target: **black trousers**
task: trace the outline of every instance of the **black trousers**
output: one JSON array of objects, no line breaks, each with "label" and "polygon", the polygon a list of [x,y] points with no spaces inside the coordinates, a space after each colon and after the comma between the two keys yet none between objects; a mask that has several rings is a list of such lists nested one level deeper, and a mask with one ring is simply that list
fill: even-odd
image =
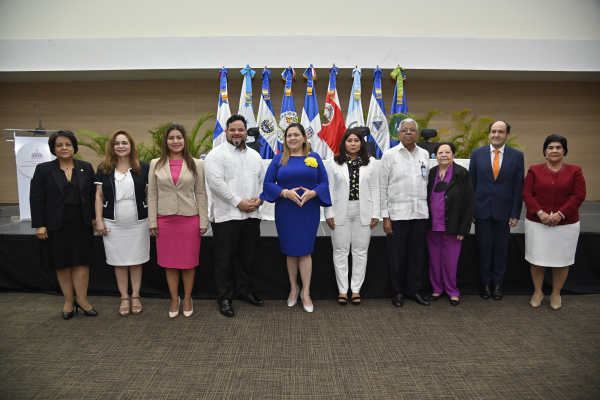
[{"label": "black trousers", "polygon": [[484,285],[502,285],[503,279],[506,268],[507,253],[510,236],[509,220],[500,221],[490,217],[486,219],[475,219],[475,236],[478,247],[481,278]]},{"label": "black trousers", "polygon": [[403,295],[414,296],[418,294],[421,288],[423,272],[426,267],[427,248],[426,243],[428,223],[428,219],[416,219],[412,220],[402,220],[392,221],[392,225],[393,235],[387,235],[387,243],[388,259],[391,276],[392,296]]},{"label": "black trousers", "polygon": [[257,217],[244,220],[233,220],[220,223],[212,223],[215,255],[215,270],[217,293],[217,301],[232,299],[234,290],[234,280],[236,294],[242,297],[252,294],[251,284],[252,278],[252,267],[256,246],[260,237],[260,221]]}]

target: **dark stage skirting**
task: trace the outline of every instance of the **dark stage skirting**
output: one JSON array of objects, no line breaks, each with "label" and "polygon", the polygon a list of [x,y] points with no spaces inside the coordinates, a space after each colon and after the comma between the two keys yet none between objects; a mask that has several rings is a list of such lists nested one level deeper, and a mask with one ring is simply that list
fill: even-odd
[{"label": "dark stage skirting", "polygon": [[[39,241],[27,222],[11,225],[9,230],[0,228],[0,291],[39,291],[61,293],[55,272],[40,268]],[[254,267],[254,294],[265,299],[287,299],[290,285],[288,280],[285,257],[281,252],[273,221],[263,221],[261,228],[263,232],[257,250],[257,255]],[[563,292],[579,294],[600,293],[600,232],[584,232],[580,234],[576,257],[576,264],[571,267]],[[316,241],[313,257],[313,274],[310,293],[314,299],[336,298],[338,294],[332,258],[332,245],[324,224]],[[389,273],[387,258],[386,238],[382,234],[380,225],[371,240],[366,277],[361,293],[365,297],[390,297]],[[533,290],[529,265],[524,259],[525,247],[524,233],[512,233],[510,239],[508,262],[503,289],[506,294],[531,294]],[[463,295],[479,294],[480,276],[477,264],[477,249],[474,236],[469,234],[464,240],[458,267],[458,287]],[[213,236],[204,236],[202,240],[200,259],[195,282],[193,298],[215,298],[214,253]],[[119,295],[113,267],[106,265],[102,238],[95,235],[95,248],[97,265],[90,268],[89,294]],[[156,262],[156,246],[152,239],[151,260],[144,266],[141,296],[168,297],[168,289],[164,271]],[[422,292],[426,294],[432,293],[427,272],[424,279]],[[551,273],[547,270],[545,291],[551,289]]]}]

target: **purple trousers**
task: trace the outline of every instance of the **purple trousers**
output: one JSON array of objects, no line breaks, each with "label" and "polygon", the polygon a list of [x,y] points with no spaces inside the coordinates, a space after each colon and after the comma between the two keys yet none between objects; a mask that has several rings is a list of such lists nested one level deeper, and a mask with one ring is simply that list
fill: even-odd
[{"label": "purple trousers", "polygon": [[462,241],[457,240],[457,235],[447,235],[445,232],[428,230],[427,236],[427,240],[429,252],[429,266],[430,278],[434,293],[442,294],[445,292],[451,297],[458,297],[460,293],[456,286],[457,280],[457,266],[462,245]]}]

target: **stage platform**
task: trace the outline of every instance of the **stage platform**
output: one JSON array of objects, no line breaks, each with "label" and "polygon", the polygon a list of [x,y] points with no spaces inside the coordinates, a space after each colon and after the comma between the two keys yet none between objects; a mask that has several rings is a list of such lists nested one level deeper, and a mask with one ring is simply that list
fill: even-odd
[{"label": "stage platform", "polygon": [[[11,223],[11,216],[18,216],[18,206],[5,206],[0,206],[0,291],[30,291],[61,292],[55,273],[40,268],[39,243],[29,221]],[[570,270],[569,277],[563,289],[565,293],[600,293],[600,202],[585,201],[580,210],[581,230],[575,264]],[[261,238],[254,267],[254,292],[260,297],[267,299],[287,299],[289,285],[285,261],[285,255],[281,254],[274,221],[261,221]],[[337,298],[337,288],[332,260],[331,231],[325,222],[321,222],[313,256],[313,273],[311,292],[314,299]],[[389,271],[387,264],[387,250],[385,234],[381,223],[374,229],[370,246],[366,278],[361,292],[364,297],[386,297],[390,296]],[[507,269],[503,286],[505,294],[530,294],[533,290],[528,264],[524,258],[524,211],[517,227],[511,229]],[[477,248],[472,231],[464,240],[457,273],[458,287],[462,294],[478,294],[480,279],[477,263]],[[212,233],[210,229],[202,239],[200,262],[197,272],[194,294],[195,298],[213,298],[215,293],[214,272],[214,253]],[[113,267],[106,265],[102,236],[95,235],[95,246],[97,265],[91,266],[89,293],[94,294],[118,295]],[[156,250],[153,237],[151,243],[151,259],[144,267],[142,296],[167,297],[168,290],[163,270],[156,262]],[[431,288],[427,273],[424,274],[423,293],[430,293]],[[550,291],[551,276],[548,271],[545,281]]]}]

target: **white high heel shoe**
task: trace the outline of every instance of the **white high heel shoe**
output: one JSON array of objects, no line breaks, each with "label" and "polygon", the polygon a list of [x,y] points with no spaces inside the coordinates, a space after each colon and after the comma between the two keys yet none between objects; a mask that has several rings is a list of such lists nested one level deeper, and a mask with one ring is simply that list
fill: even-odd
[{"label": "white high heel shoe", "polygon": [[183,315],[186,317],[190,317],[192,315],[194,311],[193,310],[193,302],[191,299],[192,305],[192,310],[188,311],[183,310]]},{"label": "white high heel shoe", "polygon": [[[297,298],[299,296],[296,296],[296,298],[293,300],[292,301],[288,300],[287,302],[287,306],[290,307],[294,307],[297,303]],[[298,287],[298,293],[300,293],[300,289],[298,284],[297,289]],[[289,300],[289,295],[288,298]]]},{"label": "white high heel shoe", "polygon": [[181,300],[178,296],[178,308],[176,312],[173,312],[169,311],[169,316],[170,318],[174,318],[178,316],[179,314],[179,309]]},{"label": "white high heel shoe", "polygon": [[314,304],[310,306],[309,307],[304,305],[303,296],[302,298],[302,294],[300,291],[300,296],[301,298],[304,311],[309,312],[307,313],[312,313],[314,310]]}]

